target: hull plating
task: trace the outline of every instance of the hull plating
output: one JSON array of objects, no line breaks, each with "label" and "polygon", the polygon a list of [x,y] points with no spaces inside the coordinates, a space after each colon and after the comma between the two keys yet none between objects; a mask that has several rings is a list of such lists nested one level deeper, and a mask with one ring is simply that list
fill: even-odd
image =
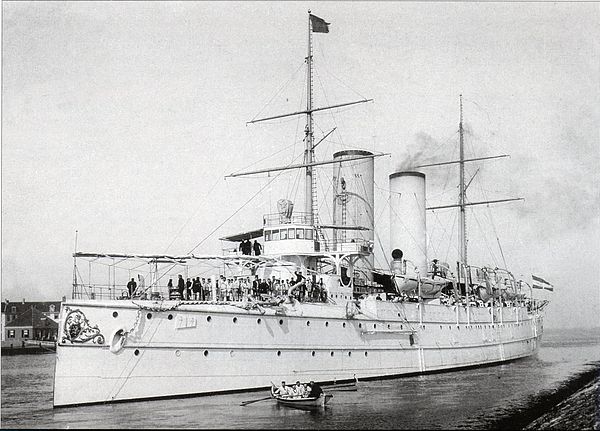
[{"label": "hull plating", "polygon": [[[374,301],[362,304],[360,312],[349,313],[347,307],[316,304],[302,304],[274,309],[248,310],[232,305],[221,305],[162,303],[160,312],[151,301],[74,301],[66,305],[60,329],[62,336],[58,345],[54,387],[54,406],[189,395],[269,387],[272,381],[324,381],[369,378],[447,370],[511,360],[530,355],[536,351],[542,332],[542,317],[527,313],[524,307],[499,309],[454,307],[442,305],[425,305],[419,310],[419,304]],[[75,328],[92,335],[77,339],[77,331],[65,325],[68,311],[85,316],[86,321]],[[130,332],[124,341],[119,338],[123,332]]]}]

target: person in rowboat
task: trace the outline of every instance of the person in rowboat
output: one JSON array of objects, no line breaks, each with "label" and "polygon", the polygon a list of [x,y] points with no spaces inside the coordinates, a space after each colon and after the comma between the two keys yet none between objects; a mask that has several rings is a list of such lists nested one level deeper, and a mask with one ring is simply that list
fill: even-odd
[{"label": "person in rowboat", "polygon": [[307,395],[311,398],[318,398],[323,392],[322,388],[317,384],[313,381],[310,381],[309,385],[310,391],[309,395]]},{"label": "person in rowboat", "polygon": [[293,395],[296,398],[301,398],[302,396],[302,386],[298,380],[292,389]]},{"label": "person in rowboat", "polygon": [[308,398],[310,394],[310,390],[307,383],[304,383],[302,386],[302,397],[304,398]]},{"label": "person in rowboat", "polygon": [[286,386],[285,381],[281,381],[281,386],[276,388],[274,392],[276,394],[280,396],[285,397],[288,395],[287,387]]}]

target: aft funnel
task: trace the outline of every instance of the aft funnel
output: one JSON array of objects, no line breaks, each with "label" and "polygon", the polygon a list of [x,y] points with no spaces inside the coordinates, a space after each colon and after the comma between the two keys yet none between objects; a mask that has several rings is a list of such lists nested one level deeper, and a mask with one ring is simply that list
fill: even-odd
[{"label": "aft funnel", "polygon": [[410,171],[393,173],[389,175],[390,193],[390,250],[398,249],[402,251],[401,255],[408,261],[406,268],[407,274],[413,273],[415,266],[423,278],[427,276],[427,255],[426,232],[425,201],[425,173]]}]

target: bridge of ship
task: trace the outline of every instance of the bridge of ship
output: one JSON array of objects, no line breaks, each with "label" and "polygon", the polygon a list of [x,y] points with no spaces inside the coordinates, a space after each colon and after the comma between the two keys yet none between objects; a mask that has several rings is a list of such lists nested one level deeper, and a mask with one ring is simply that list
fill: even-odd
[{"label": "bridge of ship", "polygon": [[[263,216],[263,228],[239,233],[219,238],[224,242],[223,251],[225,256],[240,256],[239,243],[243,240],[261,239],[264,256],[301,256],[307,258],[319,258],[330,262],[335,265],[338,274],[342,263],[346,261],[351,265],[360,259],[371,255],[373,250],[373,242],[360,237],[360,232],[370,230],[362,226],[340,225],[331,225],[315,223],[312,215],[305,213],[295,213],[289,217],[276,213]],[[328,239],[325,234],[326,230],[333,230],[332,239]]]}]

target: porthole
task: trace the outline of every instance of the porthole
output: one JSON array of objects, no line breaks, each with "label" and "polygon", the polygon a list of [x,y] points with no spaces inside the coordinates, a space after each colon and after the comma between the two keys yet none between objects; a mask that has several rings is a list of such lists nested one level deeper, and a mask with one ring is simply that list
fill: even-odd
[{"label": "porthole", "polygon": [[209,322],[213,319],[212,318],[211,316],[207,316],[207,319],[206,317],[207,322]]},{"label": "porthole", "polygon": [[306,322],[307,326],[310,326],[310,321],[308,321]]},{"label": "porthole", "polygon": [[401,317],[401,314],[399,313],[396,314],[398,315],[396,316]]},{"label": "porthole", "polygon": [[377,325],[375,324],[374,323],[373,328],[376,329]]},{"label": "porthole", "polygon": [[206,358],[209,354],[208,350],[205,350],[203,354],[204,354],[204,355]]},{"label": "porthole", "polygon": [[344,321],[342,326],[345,328],[346,327],[346,323]]},{"label": "porthole", "polygon": [[325,322],[325,326],[328,327],[329,326],[329,322]]},{"label": "porthole", "polygon": [[238,319],[237,317],[233,317],[232,321],[234,322],[232,323],[237,323]]},{"label": "porthole", "polygon": [[312,355],[314,358],[315,354],[315,351],[312,351],[311,353],[311,357]]},{"label": "porthole", "polygon": [[352,352],[349,351],[348,354],[349,358],[350,357]]},{"label": "porthole", "polygon": [[280,325],[283,325],[284,322],[283,319],[280,319],[279,322]]},{"label": "porthole", "polygon": [[359,323],[358,327],[361,328],[362,328],[362,323]]},{"label": "porthole", "polygon": [[147,317],[148,320],[152,318],[152,314],[150,313],[148,313],[146,317]]},{"label": "porthole", "polygon": [[332,351],[330,354],[331,358],[332,357],[334,356],[334,352]]},{"label": "porthole", "polygon": [[281,356],[281,351],[277,351],[277,356]]},{"label": "porthole", "polygon": [[261,324],[262,321],[261,318],[258,318],[257,320],[257,324]]},{"label": "porthole", "polygon": [[442,329],[442,325],[440,325],[440,329]]},{"label": "porthole", "polygon": [[179,357],[180,357],[181,353],[180,350],[176,350],[175,353],[176,356]]},{"label": "porthole", "polygon": [[391,325],[389,323],[387,326],[387,329],[391,329]]},{"label": "porthole", "polygon": [[135,349],[134,354],[136,356],[138,356],[140,353],[139,349]]},{"label": "porthole", "polygon": [[403,329],[403,325],[401,323],[400,329],[402,330]]},{"label": "porthole", "polygon": [[366,358],[368,356],[368,352],[364,351],[366,352],[364,354]]},{"label": "porthole", "polygon": [[171,314],[168,315],[168,320],[172,320],[173,319],[173,315]]},{"label": "porthole", "polygon": [[116,318],[118,316],[118,312],[114,311],[112,314],[113,318]]}]

